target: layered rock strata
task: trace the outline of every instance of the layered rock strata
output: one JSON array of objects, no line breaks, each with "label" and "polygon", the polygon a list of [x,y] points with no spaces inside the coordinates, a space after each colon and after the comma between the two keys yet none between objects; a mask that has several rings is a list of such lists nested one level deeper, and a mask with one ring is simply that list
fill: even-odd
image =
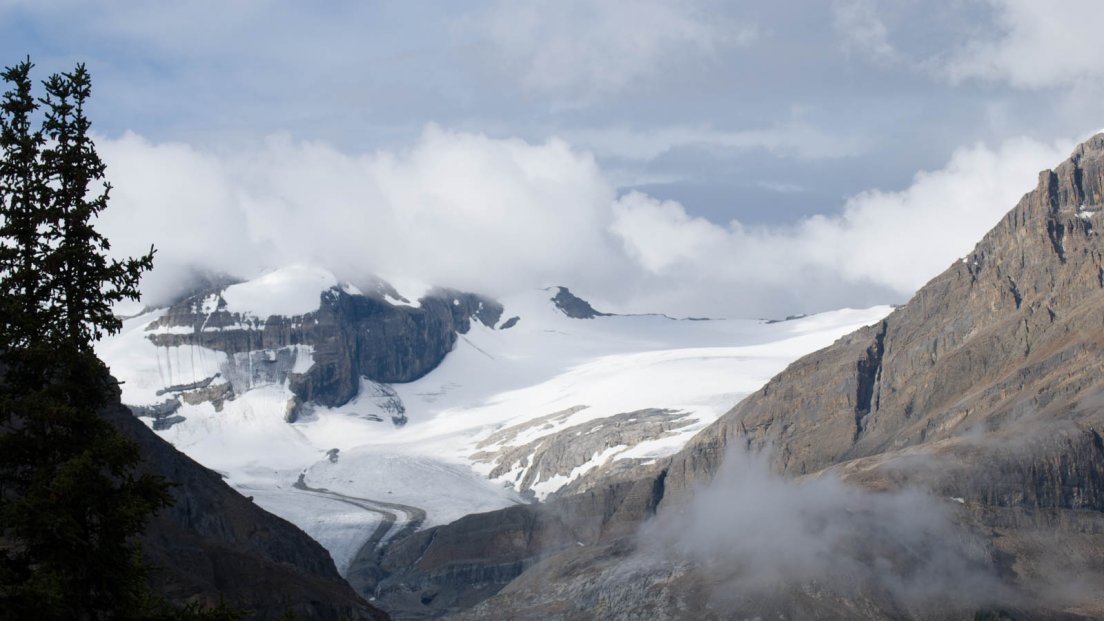
[{"label": "layered rock strata", "polygon": [[[222,373],[230,387],[213,394],[190,392],[193,398],[207,397],[216,405],[259,384],[287,384],[300,403],[341,406],[357,395],[362,378],[381,384],[415,381],[436,367],[455,344],[458,334],[467,334],[474,320],[492,328],[501,319],[502,307],[497,302],[480,296],[448,290],[436,290],[419,301],[420,306],[394,305],[382,297],[356,294],[335,287],[321,293],[318,310],[294,317],[274,316],[260,318],[229,311],[219,290],[205,291],[179,302],[148,327],[150,341],[160,347],[196,346],[228,354]],[[396,420],[405,420],[400,410],[393,413]]]}]

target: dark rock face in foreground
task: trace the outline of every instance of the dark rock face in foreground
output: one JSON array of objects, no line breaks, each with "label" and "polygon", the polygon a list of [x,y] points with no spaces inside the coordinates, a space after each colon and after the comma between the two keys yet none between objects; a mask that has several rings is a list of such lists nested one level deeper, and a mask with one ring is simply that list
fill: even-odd
[{"label": "dark rock face in foreground", "polygon": [[[864,328],[796,362],[698,436],[680,453],[641,471],[633,489],[650,493],[611,495],[594,490],[587,497],[606,498],[572,514],[568,497],[539,510],[572,517],[570,532],[590,534],[577,545],[550,545],[526,555],[488,544],[477,565],[490,568],[503,558],[528,566],[490,598],[462,613],[438,609],[464,619],[712,619],[745,618],[965,619],[982,618],[1073,619],[1104,618],[1104,360],[1104,174],[1104,134],[1078,147],[1068,161],[1040,175],[1039,183],[976,247],[879,324]],[[999,587],[962,602],[938,592],[922,593],[919,603],[860,580],[844,589],[819,580],[778,583],[771,592],[746,595],[733,588],[732,576],[674,558],[643,560],[637,549],[648,544],[646,537],[631,536],[652,515],[677,521],[734,449],[770,449],[773,470],[799,482],[832,475],[876,493],[919,487],[949,516],[951,546],[959,544]],[[442,546],[432,558],[473,560],[458,551],[476,546],[468,537],[453,551],[451,542],[462,531],[485,542],[511,541],[520,536],[497,514],[482,514],[425,533],[429,540],[408,540],[404,545]],[[420,562],[408,566],[422,582],[442,581],[443,561],[432,567]],[[482,596],[458,579],[451,588]]]},{"label": "dark rock face in foreground", "polygon": [[328,552],[294,525],[263,510],[225,484],[219,475],[199,465],[158,437],[121,405],[104,413],[106,417],[140,445],[144,470],[166,477],[177,484],[171,491],[176,505],[161,511],[149,524],[143,540],[146,561],[157,568],[150,577],[155,589],[177,604],[198,601],[214,604],[224,601],[233,606],[253,611],[249,618],[259,621],[276,620],[289,611],[298,619],[370,621],[390,619],[388,615],[363,601],[339,575]]},{"label": "dark rock face in foreground", "polygon": [[[218,289],[199,293],[177,304],[150,328],[186,328],[165,333],[150,333],[149,338],[157,346],[196,345],[228,354],[235,368],[225,373],[230,381],[247,385],[263,382],[287,383],[301,402],[312,402],[327,406],[341,406],[357,394],[361,377],[380,383],[412,382],[434,369],[452,349],[459,335],[469,332],[473,319],[491,328],[500,320],[503,308],[495,301],[472,294],[440,289],[420,300],[420,307],[390,304],[383,297],[352,294],[336,287],[322,293],[319,310],[301,316],[253,318],[227,311]],[[303,373],[293,373],[299,345],[312,347],[313,365]]]}]

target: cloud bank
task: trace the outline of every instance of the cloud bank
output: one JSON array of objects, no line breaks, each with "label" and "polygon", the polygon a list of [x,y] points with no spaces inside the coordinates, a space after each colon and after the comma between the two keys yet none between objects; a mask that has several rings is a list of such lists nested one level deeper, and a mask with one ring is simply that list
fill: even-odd
[{"label": "cloud bank", "polygon": [[116,141],[100,141],[100,148],[116,187],[111,206],[101,221],[120,253],[131,253],[150,240],[158,246],[159,269],[149,279],[149,293],[155,297],[170,292],[181,269],[188,267],[246,277],[290,263],[319,264],[354,282],[372,273],[410,277],[433,283],[502,293],[576,273],[597,284],[613,263],[603,231],[609,216],[594,206],[610,204],[615,196],[590,156],[573,151],[561,140],[532,145],[516,140],[492,140],[480,135],[448,132],[430,125],[416,144],[404,151],[349,155],[319,143],[298,143],[275,137],[256,150],[227,153],[204,152],[182,144],[153,144],[131,133]]},{"label": "cloud bank", "polygon": [[[797,290],[806,290],[825,278],[831,287],[851,287],[862,283],[906,297],[965,253],[1018,201],[1022,194],[1033,187],[1038,170],[1061,162],[1069,148],[1043,145],[1031,140],[1008,141],[995,150],[979,145],[956,151],[947,165],[938,171],[917,173],[910,188],[895,192],[871,190],[849,198],[840,216],[812,216],[791,227],[748,228],[735,221],[724,227],[688,215],[681,204],[659,201],[638,192],[623,196],[614,204],[615,219],[611,230],[619,237],[625,249],[652,278],[682,283],[702,276],[746,287],[751,292],[783,282]],[[830,291],[817,291],[813,297],[831,297]]]},{"label": "cloud bank", "polygon": [[898,191],[871,190],[848,198],[841,216],[813,216],[786,227],[748,227],[738,222],[718,223],[690,215],[684,205],[638,192],[620,193],[592,155],[558,139],[535,143],[430,127],[409,148],[350,154],[324,144],[275,137],[249,149],[221,152],[175,143],[154,143],[134,134],[98,141],[116,191],[100,223],[119,255],[138,254],[152,242],[158,247],[157,267],[144,284],[148,302],[155,303],[178,291],[188,270],[198,269],[247,278],[290,263],[318,264],[355,283],[375,274],[500,295],[562,283],[612,310],[696,315],[761,317],[900,301],[961,256],[1034,184],[1037,171],[1061,162],[1072,144],[1048,145],[1025,139],[959,149],[943,169],[918,173],[908,188]]}]

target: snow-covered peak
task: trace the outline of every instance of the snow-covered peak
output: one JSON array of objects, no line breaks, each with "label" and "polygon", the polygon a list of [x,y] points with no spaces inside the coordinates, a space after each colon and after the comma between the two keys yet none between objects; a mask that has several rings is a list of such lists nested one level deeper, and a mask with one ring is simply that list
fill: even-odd
[{"label": "snow-covered peak", "polygon": [[420,300],[428,294],[434,287],[423,282],[407,277],[391,275],[380,275],[379,278],[387,285],[380,289],[386,301],[396,306],[400,305],[416,307],[420,307]]},{"label": "snow-covered peak", "polygon": [[227,287],[222,293],[227,311],[265,318],[275,315],[290,317],[311,313],[319,308],[321,294],[338,285],[337,277],[324,269],[301,265],[294,265],[272,271],[252,280]]}]

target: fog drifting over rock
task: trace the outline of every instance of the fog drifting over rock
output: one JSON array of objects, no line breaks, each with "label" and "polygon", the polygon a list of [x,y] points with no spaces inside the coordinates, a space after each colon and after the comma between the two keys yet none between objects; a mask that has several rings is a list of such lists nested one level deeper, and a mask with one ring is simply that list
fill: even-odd
[{"label": "fog drifting over rock", "polygon": [[730,450],[717,477],[695,494],[686,509],[665,514],[642,527],[637,563],[687,562],[709,574],[714,608],[721,610],[754,610],[771,601],[782,608],[793,606],[794,594],[803,591],[830,598],[836,593],[855,603],[870,600],[887,610],[909,611],[911,615],[959,609],[968,610],[1015,602],[1013,593],[998,579],[983,541],[954,522],[954,500],[936,497],[921,491],[873,492],[843,482],[830,473],[803,480],[786,480],[771,471],[766,455]]}]

